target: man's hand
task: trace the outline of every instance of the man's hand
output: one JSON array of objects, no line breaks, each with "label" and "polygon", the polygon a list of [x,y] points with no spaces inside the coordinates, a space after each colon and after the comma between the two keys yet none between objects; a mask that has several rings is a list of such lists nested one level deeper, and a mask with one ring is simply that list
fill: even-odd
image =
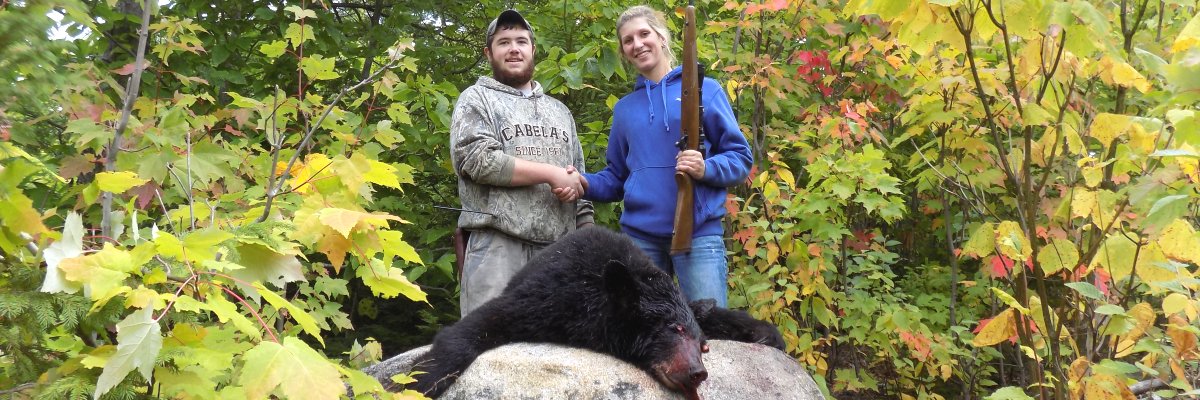
[{"label": "man's hand", "polygon": [[571,165],[569,165],[560,171],[556,171],[551,177],[549,183],[552,188],[552,192],[560,201],[567,202],[572,202],[582,197],[584,190],[582,183],[582,175]]},{"label": "man's hand", "polygon": [[689,149],[679,152],[676,158],[677,162],[676,169],[685,173],[697,180],[703,178],[705,171],[705,163],[702,155],[699,151]]}]

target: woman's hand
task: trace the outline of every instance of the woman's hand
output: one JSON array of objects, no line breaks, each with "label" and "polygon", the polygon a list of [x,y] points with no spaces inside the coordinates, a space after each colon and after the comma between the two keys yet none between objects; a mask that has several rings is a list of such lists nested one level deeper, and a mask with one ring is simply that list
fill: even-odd
[{"label": "woman's hand", "polygon": [[676,170],[686,173],[694,179],[699,180],[704,176],[705,170],[705,163],[702,155],[699,151],[689,149],[678,153],[676,159],[677,161]]}]

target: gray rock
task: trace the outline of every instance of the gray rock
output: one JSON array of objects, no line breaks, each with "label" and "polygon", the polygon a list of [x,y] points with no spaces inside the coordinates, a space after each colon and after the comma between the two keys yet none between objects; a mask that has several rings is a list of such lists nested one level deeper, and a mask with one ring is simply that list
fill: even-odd
[{"label": "gray rock", "polygon": [[[440,399],[636,399],[640,400],[681,399],[680,395],[665,388],[644,371],[610,356],[585,350],[547,344],[514,343],[483,353]],[[710,377],[700,386],[699,393],[704,400],[773,399],[817,400],[824,398],[815,382],[795,360],[777,349],[757,344],[718,340],[709,340],[710,352],[703,356]],[[410,371],[414,360],[429,349],[425,346],[394,357],[363,370],[387,385],[393,375]]]}]

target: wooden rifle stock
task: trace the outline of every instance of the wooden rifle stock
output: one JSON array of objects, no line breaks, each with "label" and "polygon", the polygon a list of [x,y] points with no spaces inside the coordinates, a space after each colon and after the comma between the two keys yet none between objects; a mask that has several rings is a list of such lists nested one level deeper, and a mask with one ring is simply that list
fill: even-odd
[{"label": "wooden rifle stock", "polygon": [[[682,52],[682,74],[681,107],[682,137],[680,141],[680,150],[693,150],[702,151],[700,144],[703,135],[700,124],[701,114],[701,83],[702,76],[697,58],[696,23],[694,4],[690,1],[684,12],[685,22]],[[676,170],[674,177],[678,188],[670,253],[675,254],[690,252],[694,226],[694,182],[689,174]]]}]

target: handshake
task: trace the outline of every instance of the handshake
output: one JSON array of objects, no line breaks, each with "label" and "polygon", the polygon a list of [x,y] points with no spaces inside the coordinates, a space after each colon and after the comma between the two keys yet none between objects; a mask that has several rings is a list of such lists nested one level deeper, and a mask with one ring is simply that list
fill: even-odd
[{"label": "handshake", "polygon": [[572,165],[569,165],[564,168],[555,172],[548,183],[551,185],[553,194],[562,202],[571,202],[580,199],[584,194],[588,187],[588,182],[578,170]]}]

